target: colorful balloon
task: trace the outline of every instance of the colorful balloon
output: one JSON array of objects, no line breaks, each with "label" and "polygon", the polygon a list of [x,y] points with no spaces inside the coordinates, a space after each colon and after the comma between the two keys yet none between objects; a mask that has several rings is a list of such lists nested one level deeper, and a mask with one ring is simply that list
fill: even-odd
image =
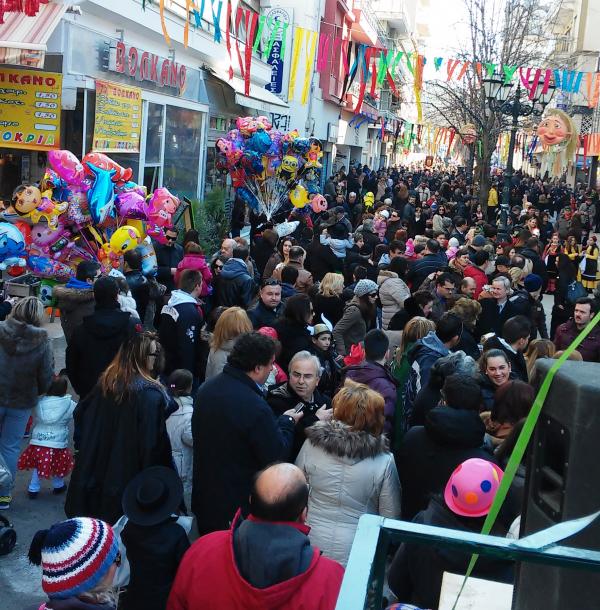
[{"label": "colorful balloon", "polygon": [[115,200],[115,205],[118,215],[122,218],[143,220],[147,220],[147,210],[145,198],[136,190],[129,190],[118,194]]},{"label": "colorful balloon", "polygon": [[25,238],[19,229],[12,224],[5,222],[0,222],[0,270],[4,270],[14,265],[24,267],[26,263],[25,256]]},{"label": "colorful balloon", "polygon": [[147,212],[147,217],[149,222],[159,227],[164,227],[172,224],[172,216],[176,211],[180,204],[180,200],[169,192],[164,186],[155,190],[151,198],[148,203]]},{"label": "colorful balloon", "polygon": [[82,163],[87,174],[91,176],[93,172],[89,166],[89,164],[93,164],[95,167],[110,171],[113,170],[116,172],[112,175],[112,182],[127,182],[131,179],[133,172],[131,168],[124,168],[104,154],[95,152],[90,152],[85,155],[82,160]]},{"label": "colorful balloon", "polygon": [[157,271],[157,258],[150,238],[146,237],[141,243],[138,248],[142,256],[142,272],[147,277],[156,275]]},{"label": "colorful balloon", "polygon": [[85,177],[84,167],[74,154],[67,150],[47,150],[48,160],[53,170],[68,184],[72,185],[81,183]]},{"label": "colorful balloon", "polygon": [[97,167],[92,163],[88,162],[87,167],[91,170],[95,177],[95,181],[87,196],[88,204],[88,208],[94,224],[101,224],[110,216],[114,214],[114,191],[112,179],[116,172],[114,169],[108,170]]},{"label": "colorful balloon", "polygon": [[110,250],[115,254],[119,255],[138,246],[140,239],[140,232],[134,227],[125,225],[117,229],[110,238],[109,245]]},{"label": "colorful balloon", "polygon": [[312,198],[311,202],[311,206],[314,212],[318,213],[326,211],[328,207],[327,199],[321,194],[317,194]]},{"label": "colorful balloon", "polygon": [[67,281],[72,278],[75,274],[72,268],[65,263],[39,256],[29,256],[27,260],[27,264],[34,274],[40,277],[54,279],[61,281]]},{"label": "colorful balloon", "polygon": [[281,164],[279,168],[279,176],[284,179],[288,180],[294,178],[296,175],[299,163],[297,158],[291,155],[287,155],[282,158]]},{"label": "colorful balloon", "polygon": [[308,193],[304,186],[298,185],[289,193],[290,200],[296,208],[303,208],[307,204],[308,200]]},{"label": "colorful balloon", "polygon": [[369,208],[373,207],[375,198],[373,193],[372,192],[368,192],[364,195],[363,199],[364,207]]}]

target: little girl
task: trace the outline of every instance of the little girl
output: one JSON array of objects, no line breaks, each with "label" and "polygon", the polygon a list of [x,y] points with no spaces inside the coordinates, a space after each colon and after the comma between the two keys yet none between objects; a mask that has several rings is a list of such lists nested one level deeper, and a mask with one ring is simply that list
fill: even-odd
[{"label": "little girl", "polygon": [[166,420],[167,431],[171,442],[173,460],[183,484],[185,494],[191,493],[192,485],[193,457],[193,444],[191,422],[193,411],[193,400],[192,394],[193,377],[191,372],[185,369],[175,369],[168,378],[168,389],[178,407]]},{"label": "little girl", "polygon": [[26,450],[22,453],[18,461],[18,470],[33,470],[28,490],[29,499],[35,499],[40,491],[40,478],[47,479],[53,477],[53,494],[61,494],[67,489],[63,479],[72,471],[74,464],[72,453],[68,448],[69,434],[68,426],[73,414],[76,404],[67,392],[67,378],[63,375],[56,375],[53,380],[45,395],[39,399],[38,403],[34,410],[34,423],[31,433],[30,443]]},{"label": "little girl", "polygon": [[334,255],[338,258],[344,259],[346,256],[346,250],[353,247],[354,244],[353,237],[344,230],[342,226],[334,225],[331,228],[323,230],[320,236],[320,244],[329,246]]}]

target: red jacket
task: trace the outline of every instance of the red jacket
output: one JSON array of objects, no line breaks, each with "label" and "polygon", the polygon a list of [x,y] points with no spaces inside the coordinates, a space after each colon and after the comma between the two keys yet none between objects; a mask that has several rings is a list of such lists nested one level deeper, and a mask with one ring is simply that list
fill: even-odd
[{"label": "red jacket", "polygon": [[[233,531],[239,522],[240,516],[238,512],[231,530],[214,532],[198,539],[186,553],[179,567],[167,604],[167,610],[231,610],[239,608],[245,610],[334,610],[344,572],[343,567],[336,562],[321,555],[320,551],[313,547],[313,559],[305,572],[275,585],[263,589],[255,588],[244,579],[238,570],[234,556]],[[288,524],[292,527],[303,527],[299,524]]]},{"label": "red jacket", "polygon": [[464,277],[469,277],[475,280],[476,286],[475,292],[473,297],[476,301],[478,299],[481,292],[482,292],[483,286],[490,282],[486,274],[478,267],[474,265],[470,265],[465,268],[464,273]]},{"label": "red jacket", "polygon": [[212,279],[212,273],[206,262],[205,255],[193,253],[187,253],[177,266],[177,270],[175,274],[175,284],[178,288],[180,277],[183,271],[189,269],[200,271],[203,281],[200,297],[207,297],[210,293],[210,286]]},{"label": "red jacket", "polygon": [[[600,330],[596,326],[577,348],[584,361],[591,362],[600,362]],[[562,324],[556,329],[554,341],[557,351],[565,350],[580,333],[572,319]]]}]

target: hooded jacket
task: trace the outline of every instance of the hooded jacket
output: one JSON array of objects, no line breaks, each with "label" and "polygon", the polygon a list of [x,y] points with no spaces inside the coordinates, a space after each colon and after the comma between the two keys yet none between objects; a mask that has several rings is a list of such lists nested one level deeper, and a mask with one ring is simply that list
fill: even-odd
[{"label": "hooded jacket", "polygon": [[43,394],[50,385],[54,371],[54,360],[51,346],[46,330],[10,318],[0,323],[0,390],[0,406],[15,409],[31,409],[35,407],[39,395]]},{"label": "hooded jacket", "polygon": [[408,355],[409,362],[411,366],[413,380],[409,379],[408,383],[415,384],[416,394],[420,389],[428,384],[431,368],[438,359],[449,354],[449,350],[445,345],[438,337],[435,331],[430,331],[426,336],[416,342]]},{"label": "hooded jacket", "polygon": [[177,270],[175,274],[175,283],[178,287],[180,278],[184,270],[195,270],[200,272],[203,279],[200,297],[205,297],[209,295],[211,291],[212,272],[207,264],[205,256],[198,253],[187,253],[177,266]]},{"label": "hooded jacket", "polygon": [[379,363],[365,360],[358,365],[350,366],[345,369],[345,376],[353,381],[364,384],[381,395],[384,399],[384,409],[385,421],[384,430],[389,435],[392,430],[392,426],[396,407],[397,391],[396,382],[386,368]]},{"label": "hooded jacket", "polygon": [[248,270],[246,263],[240,259],[230,258],[225,262],[219,278],[218,290],[216,292],[214,305],[227,307],[238,306],[248,310],[248,308],[254,296],[255,287],[254,282]]},{"label": "hooded jacket", "polygon": [[404,437],[396,456],[403,491],[402,514],[404,520],[411,520],[417,512],[426,508],[430,494],[441,491],[455,468],[466,459],[477,458],[494,461],[492,455],[483,449],[485,427],[477,411],[458,409],[442,406],[430,410],[425,416],[425,425],[410,428]]},{"label": "hooded jacket", "polygon": [[367,325],[360,310],[358,297],[353,297],[351,301],[346,305],[342,318],[335,326],[333,332],[333,339],[338,353],[342,355],[346,355],[350,353],[351,346],[364,340],[367,330]]},{"label": "hooded jacket", "polygon": [[200,334],[203,323],[203,318],[198,303],[195,298],[188,293],[181,290],[174,290],[167,305],[163,306],[160,319],[159,334],[160,341],[165,351],[165,374],[170,374],[173,370],[181,368],[189,370],[196,377],[197,365],[199,360],[200,344]]},{"label": "hooded jacket", "polygon": [[60,310],[60,319],[66,342],[69,343],[76,328],[82,324],[84,318],[93,314],[95,306],[95,299],[92,285],[86,282],[71,278],[65,286],[56,286],[53,291],[53,296],[56,298],[57,306]]},{"label": "hooded jacket", "polygon": [[171,445],[173,460],[183,484],[185,493],[190,493],[192,487],[193,465],[193,442],[191,424],[191,420],[193,412],[193,398],[190,396],[182,396],[174,399],[179,408],[171,414],[166,421],[166,426]]},{"label": "hooded jacket", "polygon": [[410,290],[404,281],[398,277],[397,273],[386,270],[381,270],[377,278],[378,290],[379,299],[382,307],[382,329],[387,330],[392,318],[398,311],[402,309],[405,301],[410,295]]},{"label": "hooded jacket", "polygon": [[134,300],[136,304],[136,309],[142,323],[145,320],[146,312],[150,298],[151,286],[149,281],[143,274],[141,270],[133,270],[125,273],[125,277]]},{"label": "hooded jacket", "polygon": [[113,308],[97,308],[93,314],[85,318],[81,326],[76,329],[66,350],[66,366],[69,379],[74,389],[81,398],[85,397],[93,388],[101,375],[110,363],[123,343],[136,332],[139,321],[126,312],[121,311],[117,302]]},{"label": "hooded jacket", "polygon": [[[398,550],[391,565],[388,577],[389,586],[398,599],[415,604],[422,608],[437,608],[444,572],[464,574],[470,560],[470,553],[461,552],[451,547],[410,543],[403,543]],[[481,530],[482,523],[481,519],[460,518],[447,508],[437,496],[431,499],[426,509],[415,516],[414,523],[476,533]],[[473,572],[474,576],[505,582],[512,582],[512,563],[481,555]],[[504,536],[506,532],[497,527],[493,535]]]},{"label": "hooded jacket", "polygon": [[178,570],[167,605],[167,610],[185,610],[205,608],[243,608],[247,610],[334,610],[343,577],[343,567],[320,554],[319,548],[312,547],[308,535],[309,528],[299,523],[275,523],[260,521],[250,517],[244,521],[238,512],[230,530],[214,532],[197,540],[186,554]]},{"label": "hooded jacket", "polygon": [[326,422],[318,422],[306,430],[307,439],[296,460],[296,465],[305,471],[311,489],[308,506],[308,522],[311,527],[311,541],[318,545],[325,555],[346,565],[360,516],[367,513],[393,518],[400,518],[401,489],[393,456],[388,450],[387,438],[383,435],[375,436],[365,431],[354,431],[346,424],[336,419]]},{"label": "hooded jacket", "polygon": [[40,446],[61,449],[67,448],[69,441],[69,424],[73,414],[76,404],[72,399],[71,395],[68,394],[64,396],[45,396],[40,399],[34,410],[34,423],[31,433],[30,444]]}]

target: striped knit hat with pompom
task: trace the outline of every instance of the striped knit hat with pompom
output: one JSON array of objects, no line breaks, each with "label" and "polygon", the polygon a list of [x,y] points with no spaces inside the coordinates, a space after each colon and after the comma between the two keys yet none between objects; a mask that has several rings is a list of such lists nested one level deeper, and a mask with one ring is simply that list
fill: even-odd
[{"label": "striped knit hat with pompom", "polygon": [[29,558],[32,563],[43,566],[42,587],[49,598],[63,599],[76,596],[91,590],[99,584],[115,561],[118,553],[118,542],[110,525],[100,520],[82,517],[71,519],[57,523],[48,530],[40,530],[35,534],[29,550]]}]

